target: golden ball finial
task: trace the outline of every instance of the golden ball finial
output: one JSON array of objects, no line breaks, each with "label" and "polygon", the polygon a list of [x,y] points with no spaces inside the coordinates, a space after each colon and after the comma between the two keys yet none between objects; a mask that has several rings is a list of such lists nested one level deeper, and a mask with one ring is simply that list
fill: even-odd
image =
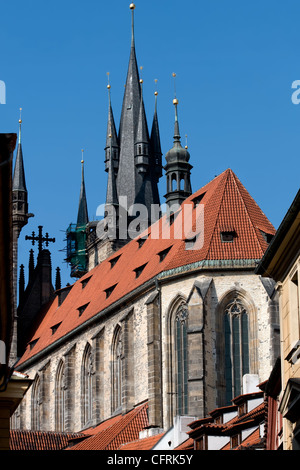
[{"label": "golden ball finial", "polygon": [[111,89],[111,85],[109,83],[107,86],[107,89]]},{"label": "golden ball finial", "polygon": [[154,94],[156,97],[158,94],[158,92],[156,90]]},{"label": "golden ball finial", "polygon": [[130,9],[133,10],[135,9],[135,4],[133,3],[130,4]]},{"label": "golden ball finial", "polygon": [[173,100],[173,104],[176,105],[178,104],[178,99],[176,98],[174,99]]}]

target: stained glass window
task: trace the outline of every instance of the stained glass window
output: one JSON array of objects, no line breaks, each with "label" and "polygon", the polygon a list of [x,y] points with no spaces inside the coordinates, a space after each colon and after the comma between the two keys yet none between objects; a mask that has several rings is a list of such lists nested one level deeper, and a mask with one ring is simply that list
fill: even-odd
[{"label": "stained glass window", "polygon": [[225,367],[226,389],[226,402],[230,403],[233,398],[242,393],[242,379],[243,375],[249,373],[249,338],[248,315],[246,310],[242,303],[239,299],[236,298],[228,304],[225,310],[224,322],[225,344]]}]

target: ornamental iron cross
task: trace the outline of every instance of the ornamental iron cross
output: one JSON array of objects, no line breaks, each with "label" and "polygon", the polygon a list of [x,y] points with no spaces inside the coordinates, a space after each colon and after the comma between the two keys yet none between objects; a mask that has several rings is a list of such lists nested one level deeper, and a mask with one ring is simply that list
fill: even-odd
[{"label": "ornamental iron cross", "polygon": [[49,244],[49,242],[55,242],[55,238],[49,238],[49,234],[47,232],[44,238],[42,232],[43,227],[42,226],[38,226],[38,230],[39,230],[38,236],[35,236],[35,232],[33,231],[31,236],[25,236],[25,240],[30,240],[32,241],[32,245],[34,245],[36,240],[38,243],[39,254],[42,250],[43,244],[44,241],[47,247]]}]

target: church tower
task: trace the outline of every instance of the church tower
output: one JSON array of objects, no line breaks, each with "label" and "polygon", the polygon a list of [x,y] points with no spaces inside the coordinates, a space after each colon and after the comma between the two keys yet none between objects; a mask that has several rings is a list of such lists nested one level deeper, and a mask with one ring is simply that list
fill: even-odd
[{"label": "church tower", "polygon": [[[134,15],[135,5],[131,2],[131,44],[128,69],[124,93],[118,135],[116,129],[111,100],[111,87],[108,83],[109,98],[107,130],[105,152],[105,170],[108,175],[104,219],[98,223],[92,222],[88,224],[87,235],[87,242],[88,270],[92,269],[95,265],[101,262],[149,226],[153,219],[153,214],[159,216],[159,211],[153,211],[153,206],[160,207],[160,201],[158,187],[158,183],[162,173],[162,156],[157,111],[157,91],[155,95],[155,108],[150,135],[149,131],[143,97],[143,82],[140,78],[135,47],[134,22]],[[143,208],[136,225],[132,226],[132,221],[138,217],[135,210],[138,206]]]},{"label": "church tower", "polygon": [[83,151],[82,149],[81,170],[81,180],[77,219],[77,224],[70,224],[67,230],[66,237],[67,235],[67,254],[66,261],[71,265],[71,277],[79,278],[87,272],[87,264],[86,245],[87,229],[89,221],[84,173],[84,168]]},{"label": "church tower", "polygon": [[16,159],[12,183],[12,214],[13,236],[13,282],[14,302],[15,308],[14,329],[11,352],[10,358],[12,363],[17,359],[17,289],[18,267],[18,241],[22,228],[28,223],[28,219],[34,215],[28,213],[28,193],[26,184],[21,137],[21,127],[22,123],[21,114],[22,108],[20,108],[19,133]]}]

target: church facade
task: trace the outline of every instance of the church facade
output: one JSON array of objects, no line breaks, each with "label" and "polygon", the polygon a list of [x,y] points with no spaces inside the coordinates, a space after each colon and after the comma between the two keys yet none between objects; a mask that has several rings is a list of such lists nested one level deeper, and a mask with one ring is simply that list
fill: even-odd
[{"label": "church facade", "polygon": [[[273,280],[255,275],[255,269],[276,231],[232,170],[228,169],[193,193],[190,179],[191,167],[189,151],[181,145],[178,114],[178,99],[174,98],[175,118],[173,146],[165,156],[167,213],[148,218],[152,207],[160,205],[157,183],[162,174],[163,167],[156,106],[150,135],[148,130],[134,45],[134,7],[132,3],[132,33],[130,57],[119,132],[116,132],[110,97],[105,155],[105,166],[108,176],[105,219],[99,225],[89,222],[88,217],[83,172],[77,223],[69,233],[74,251],[69,258],[76,280],[73,285],[56,290],[42,309],[41,318],[31,336],[17,365],[18,370],[29,375],[34,382],[14,416],[14,427],[24,429],[77,432],[98,424],[114,415],[125,414],[141,403],[147,402],[149,427],[154,433],[169,429],[177,416],[201,418],[216,407],[228,405],[233,398],[245,392],[243,385],[248,376],[257,383],[267,380],[279,354],[279,332],[278,305]],[[120,237],[124,214],[122,200],[126,197],[128,205],[138,204],[146,208],[146,216],[136,219],[126,212],[126,237]],[[76,240],[84,244],[84,258],[76,245]]]}]

